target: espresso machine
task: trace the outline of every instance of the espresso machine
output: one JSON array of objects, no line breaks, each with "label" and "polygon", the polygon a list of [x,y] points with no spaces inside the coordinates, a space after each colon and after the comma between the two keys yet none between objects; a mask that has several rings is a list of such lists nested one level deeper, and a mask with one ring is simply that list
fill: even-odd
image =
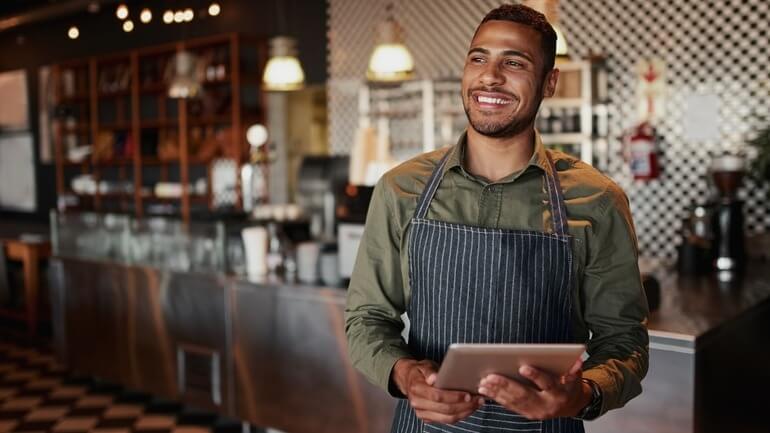
[{"label": "espresso machine", "polygon": [[714,264],[717,271],[735,271],[740,269],[746,262],[743,208],[743,202],[736,196],[745,172],[745,162],[742,157],[733,155],[723,155],[713,159],[710,171],[717,193],[716,201],[714,205],[712,225],[713,231],[713,242]]}]

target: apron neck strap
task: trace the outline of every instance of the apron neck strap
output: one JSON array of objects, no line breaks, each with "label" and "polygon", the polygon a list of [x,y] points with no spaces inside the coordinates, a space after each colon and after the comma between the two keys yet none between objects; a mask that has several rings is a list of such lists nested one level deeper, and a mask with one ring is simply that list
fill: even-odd
[{"label": "apron neck strap", "polygon": [[[546,151],[547,159],[547,166],[543,168],[545,173],[544,178],[549,199],[554,229],[554,233],[561,236],[566,236],[568,232],[566,208],[557,172],[550,154]],[[442,178],[447,161],[452,151],[451,147],[438,163],[420,197],[414,214],[414,218],[423,220],[426,216],[431,202],[437,190]]]},{"label": "apron neck strap", "polygon": [[554,233],[561,236],[568,235],[567,215],[566,208],[558,174],[550,153],[546,151],[547,161],[547,167],[545,167],[545,181],[549,196],[549,204],[550,202]]},{"label": "apron neck strap", "polygon": [[414,218],[419,219],[424,219],[427,214],[428,209],[443,176],[445,166],[453,148],[450,147],[434,170],[429,180],[420,197],[414,214]]}]

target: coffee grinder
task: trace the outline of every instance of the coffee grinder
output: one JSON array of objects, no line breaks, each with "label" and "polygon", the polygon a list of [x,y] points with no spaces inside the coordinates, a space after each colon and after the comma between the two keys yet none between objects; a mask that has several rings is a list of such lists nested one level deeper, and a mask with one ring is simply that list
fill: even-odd
[{"label": "coffee grinder", "polygon": [[718,271],[737,271],[745,264],[745,250],[743,204],[736,196],[745,172],[745,162],[743,158],[735,155],[723,155],[713,159],[711,167],[711,175],[718,193],[714,209],[712,226],[714,231],[713,243],[715,266]]}]

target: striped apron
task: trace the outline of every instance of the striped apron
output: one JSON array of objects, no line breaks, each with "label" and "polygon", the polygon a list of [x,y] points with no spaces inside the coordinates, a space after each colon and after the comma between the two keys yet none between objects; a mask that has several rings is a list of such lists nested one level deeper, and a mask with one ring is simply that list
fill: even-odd
[{"label": "striped apron", "polygon": [[[411,353],[418,359],[430,359],[440,364],[450,343],[572,343],[571,320],[571,293],[572,259],[563,197],[554,165],[549,155],[544,180],[554,228],[553,233],[530,231],[514,231],[461,225],[426,219],[428,209],[441,180],[449,151],[435,169],[419,199],[412,221],[408,243],[409,277],[412,293],[407,312],[411,324],[408,343]],[[400,400],[397,406],[391,433],[441,432],[507,432],[584,433],[582,421],[566,418],[542,421],[531,421],[489,401],[469,417],[454,424],[427,424],[418,419],[407,400]]]}]

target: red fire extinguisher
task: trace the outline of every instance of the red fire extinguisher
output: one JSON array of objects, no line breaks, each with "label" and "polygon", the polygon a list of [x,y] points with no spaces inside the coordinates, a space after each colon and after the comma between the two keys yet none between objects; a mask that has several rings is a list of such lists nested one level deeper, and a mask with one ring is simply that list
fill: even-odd
[{"label": "red fire extinguisher", "polygon": [[656,133],[654,128],[649,122],[644,121],[629,131],[625,138],[625,148],[626,158],[630,166],[634,179],[641,180],[649,180],[657,178],[660,174],[660,170],[657,152]]}]

